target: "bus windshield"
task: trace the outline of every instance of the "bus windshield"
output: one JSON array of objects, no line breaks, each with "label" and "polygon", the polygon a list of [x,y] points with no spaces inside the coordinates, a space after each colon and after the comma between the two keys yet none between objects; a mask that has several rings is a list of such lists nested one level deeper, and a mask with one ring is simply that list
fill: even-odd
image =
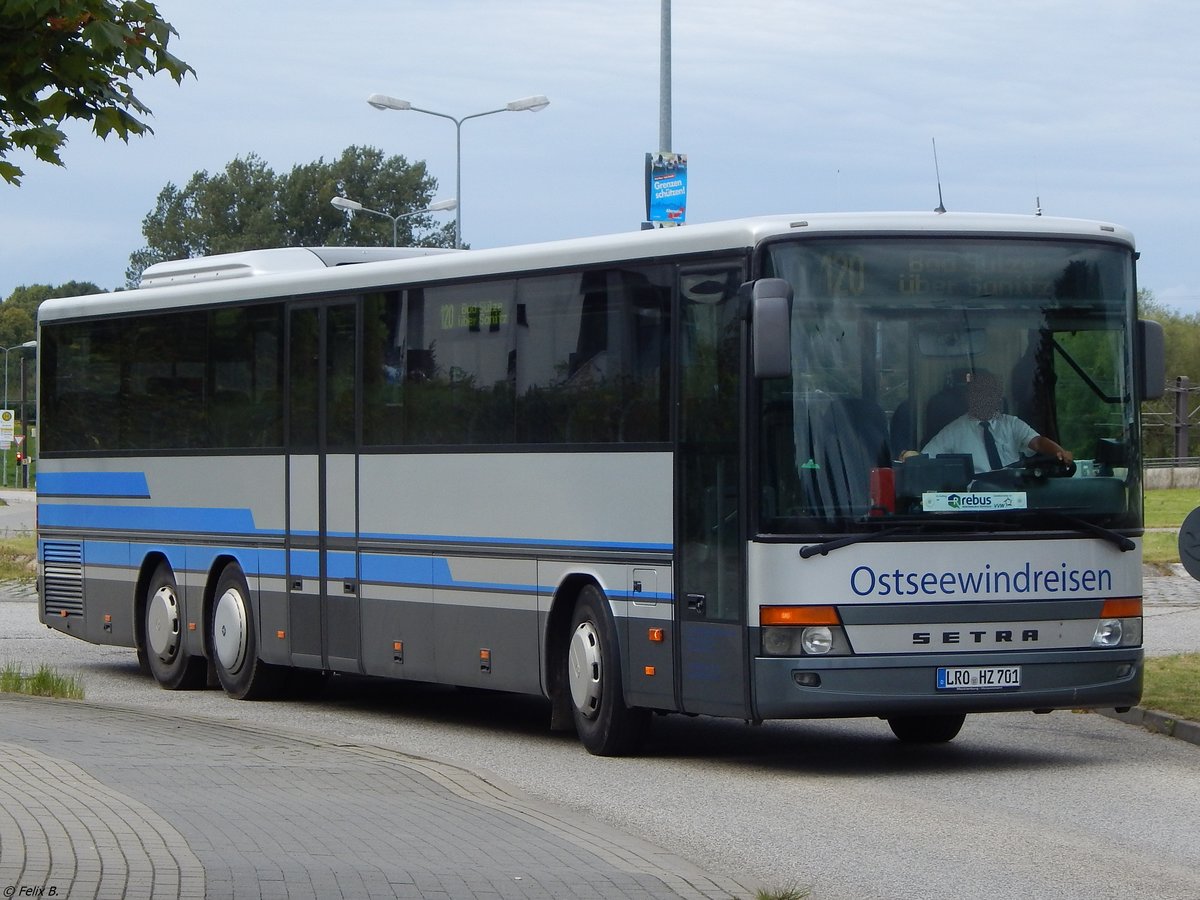
[{"label": "bus windshield", "polygon": [[[1137,528],[1141,520],[1140,466],[1136,458],[1137,408],[1132,396],[1131,316],[1133,285],[1132,249],[1123,244],[1058,239],[881,236],[780,241],[766,248],[762,274],[786,280],[792,286],[790,375],[760,382],[757,433],[759,531],[768,534],[844,534],[912,523],[924,529],[982,527],[1063,528],[1073,523],[1110,528]],[[1066,452],[1046,455],[1042,435]],[[990,405],[971,397],[993,395]]]}]

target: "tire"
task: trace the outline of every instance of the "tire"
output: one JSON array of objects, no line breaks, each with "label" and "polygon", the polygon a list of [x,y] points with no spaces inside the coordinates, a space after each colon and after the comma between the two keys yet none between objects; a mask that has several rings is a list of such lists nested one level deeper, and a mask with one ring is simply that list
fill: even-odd
[{"label": "tire", "polygon": [[165,561],[159,563],[147,587],[144,608],[144,647],[138,651],[139,665],[144,658],[146,669],[163,688],[170,690],[194,690],[205,688],[207,663],[203,657],[188,655],[185,648],[185,617],[175,577],[170,566]]},{"label": "tire", "polygon": [[958,734],[966,718],[965,714],[946,714],[942,715],[902,716],[888,718],[889,725],[896,738],[905,743],[921,743],[925,744],[950,742]]},{"label": "tire", "polygon": [[209,632],[212,660],[221,687],[233,698],[243,700],[263,699],[275,695],[279,688],[283,674],[281,670],[262,661],[257,653],[257,632],[247,582],[239,566],[231,563],[223,571],[216,585]]},{"label": "tire", "polygon": [[572,619],[565,656],[566,678],[576,730],[581,742],[590,753],[601,756],[619,756],[634,752],[644,741],[649,726],[650,710],[631,709],[624,704],[618,640],[606,598],[598,587],[589,585],[580,592]]}]

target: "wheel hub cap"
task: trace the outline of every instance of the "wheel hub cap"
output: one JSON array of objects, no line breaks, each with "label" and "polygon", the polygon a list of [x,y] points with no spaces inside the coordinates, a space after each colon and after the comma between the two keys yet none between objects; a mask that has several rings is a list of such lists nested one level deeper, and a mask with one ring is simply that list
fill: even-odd
[{"label": "wheel hub cap", "polygon": [[152,651],[164,662],[168,662],[174,658],[178,650],[181,633],[178,600],[173,590],[166,585],[158,589],[150,600],[147,621],[147,640]]},{"label": "wheel hub cap", "polygon": [[247,637],[246,624],[247,618],[243,599],[238,591],[228,590],[218,599],[214,615],[214,628],[213,641],[216,654],[221,664],[227,672],[236,672],[242,664],[246,655]]},{"label": "wheel hub cap", "polygon": [[571,695],[575,706],[586,718],[594,718],[599,711],[602,694],[601,682],[602,668],[601,648],[598,632],[592,622],[582,622],[575,631],[570,642],[568,660],[568,673]]}]

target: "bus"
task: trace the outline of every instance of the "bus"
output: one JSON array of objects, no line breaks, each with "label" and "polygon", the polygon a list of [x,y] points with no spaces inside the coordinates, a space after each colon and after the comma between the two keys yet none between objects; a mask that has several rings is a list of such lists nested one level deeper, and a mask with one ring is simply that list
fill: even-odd
[{"label": "bus", "polygon": [[[902,742],[951,741],[969,713],[1135,706],[1142,685],[1142,479],[1138,402],[1163,392],[1162,329],[1136,318],[1135,243],[1128,230],[1103,222],[998,214],[876,213],[766,217],[496,249],[435,252],[281,248],[154,265],[136,290],[44,302],[38,316],[40,463],[37,477],[40,614],[43,624],[89,642],[134,647],[142,666],[167,690],[219,686],[239,700],[319,688],[334,673],[532,694],[548,699],[548,728],[574,731],[592,754],[636,753],[655,713],[770,720],[878,716]],[[1069,450],[1060,457],[1020,452],[1010,464],[978,471],[964,452],[923,453],[932,436],[967,409],[967,390],[983,372],[1002,384],[1004,411]]]}]

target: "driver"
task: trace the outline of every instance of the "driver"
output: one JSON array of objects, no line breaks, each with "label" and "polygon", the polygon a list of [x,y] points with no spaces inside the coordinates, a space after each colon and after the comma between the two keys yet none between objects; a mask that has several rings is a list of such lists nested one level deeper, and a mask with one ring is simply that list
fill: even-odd
[{"label": "driver", "polygon": [[1026,449],[1053,457],[1066,464],[1073,462],[1073,454],[1046,436],[1038,434],[1032,427],[1017,417],[1000,413],[1002,392],[999,380],[993,373],[980,371],[972,374],[967,384],[967,412],[947,425],[925,445],[921,452],[930,456],[946,453],[971,454],[975,472],[979,473],[1003,468],[1021,459]]}]

